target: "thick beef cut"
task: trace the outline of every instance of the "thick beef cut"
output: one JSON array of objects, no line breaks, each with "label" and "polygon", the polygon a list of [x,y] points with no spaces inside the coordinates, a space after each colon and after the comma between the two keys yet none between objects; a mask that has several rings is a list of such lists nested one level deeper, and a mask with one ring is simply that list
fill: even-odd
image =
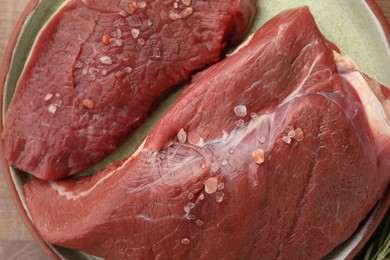
[{"label": "thick beef cut", "polygon": [[211,0],[176,1],[168,0],[126,1],[91,1],[69,0],[59,9],[41,31],[19,81],[11,104],[7,112],[3,135],[5,156],[13,166],[45,180],[62,178],[80,171],[99,161],[116,148],[118,144],[130,131],[144,120],[156,99],[172,86],[189,77],[191,73],[219,60],[222,51],[227,44],[234,44],[244,37],[256,10],[256,0]]},{"label": "thick beef cut", "polygon": [[268,22],[235,54],[201,73],[159,122],[133,155],[124,162],[115,164],[91,177],[49,183],[35,179],[25,185],[24,192],[33,221],[43,238],[51,243],[84,251],[91,254],[114,259],[319,259],[350,236],[384,192],[390,181],[390,129],[388,92],[375,81],[366,79],[351,61],[337,53],[337,49],[321,35],[307,7],[285,11]]}]

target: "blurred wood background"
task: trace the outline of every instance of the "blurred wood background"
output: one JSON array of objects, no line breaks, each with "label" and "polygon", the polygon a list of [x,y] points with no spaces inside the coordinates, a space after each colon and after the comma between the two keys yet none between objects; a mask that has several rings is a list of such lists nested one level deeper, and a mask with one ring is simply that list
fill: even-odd
[{"label": "blurred wood background", "polygon": [[[48,259],[48,258],[32,237],[19,216],[11,197],[4,179],[2,171],[0,174],[0,259],[5,260],[15,260],[23,259],[36,260]],[[1,62],[10,35],[20,15],[28,1],[29,0],[0,0],[0,60]],[[390,22],[390,0],[377,0],[377,2]]]}]

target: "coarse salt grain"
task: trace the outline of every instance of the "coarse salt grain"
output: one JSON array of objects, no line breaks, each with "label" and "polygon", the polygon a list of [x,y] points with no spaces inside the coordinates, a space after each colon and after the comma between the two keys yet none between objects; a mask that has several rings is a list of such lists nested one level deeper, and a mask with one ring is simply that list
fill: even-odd
[{"label": "coarse salt grain", "polygon": [[145,41],[143,38],[139,38],[138,40],[138,44],[142,45],[141,46],[145,45],[146,42]]},{"label": "coarse salt grain", "polygon": [[49,104],[48,111],[53,114],[55,113],[57,109],[57,105],[53,104],[51,104],[50,106]]},{"label": "coarse salt grain", "polygon": [[189,245],[191,241],[189,241],[191,240],[187,238],[183,238],[181,241],[181,243],[185,245]]},{"label": "coarse salt grain", "polygon": [[106,69],[102,69],[101,71],[101,75],[103,75],[103,76],[107,75],[108,71]]},{"label": "coarse salt grain", "polygon": [[199,219],[198,219],[194,222],[200,227],[205,223],[201,220]]},{"label": "coarse salt grain", "polygon": [[242,105],[240,105],[235,107],[234,108],[234,112],[236,116],[243,117],[247,115],[247,110],[246,106]]},{"label": "coarse salt grain", "polygon": [[200,165],[201,168],[204,169],[206,168],[206,164],[203,160]]},{"label": "coarse salt grain", "polygon": [[116,39],[114,42],[115,45],[120,47],[121,46],[123,45],[123,40],[121,39]]},{"label": "coarse salt grain", "polygon": [[129,8],[131,12],[132,12],[136,11],[138,6],[136,2],[133,2],[129,4]]},{"label": "coarse salt grain", "polygon": [[53,94],[51,93],[47,93],[45,97],[44,96],[44,101],[49,101],[53,96]]},{"label": "coarse salt grain", "polygon": [[222,192],[218,192],[216,195],[216,201],[219,203],[223,201],[224,197],[224,193]]},{"label": "coarse salt grain", "polygon": [[264,144],[266,142],[267,138],[265,136],[261,136],[258,140],[260,144]]},{"label": "coarse salt grain", "polygon": [[83,66],[82,62],[78,61],[77,61],[75,65],[76,68],[81,68]]},{"label": "coarse salt grain", "polygon": [[227,161],[229,160],[224,159],[223,161],[222,159],[221,165],[223,166],[227,166],[229,162]]},{"label": "coarse salt grain", "polygon": [[210,167],[211,172],[214,173],[218,171],[219,169],[219,164],[215,162],[213,162]]},{"label": "coarse salt grain", "polygon": [[196,205],[192,202],[188,202],[187,205],[187,206],[189,209],[193,209],[195,206]]},{"label": "coarse salt grain", "polygon": [[113,63],[110,57],[106,56],[102,56],[101,58],[100,56],[100,61],[102,64],[111,65]]},{"label": "coarse salt grain", "polygon": [[95,74],[99,72],[100,71],[96,68],[93,67],[89,68],[88,72],[91,74]]},{"label": "coarse salt grain", "polygon": [[186,218],[188,220],[193,220],[197,217],[195,215],[189,214],[191,215],[187,215]]},{"label": "coarse salt grain", "polygon": [[125,67],[124,71],[127,73],[130,73],[134,70],[130,67]]},{"label": "coarse salt grain", "polygon": [[291,142],[291,137],[289,136],[283,136],[282,139],[285,143],[290,144]]},{"label": "coarse salt grain", "polygon": [[158,48],[154,48],[153,51],[153,57],[157,58],[161,58],[161,50]]},{"label": "coarse salt grain", "polygon": [[111,36],[107,35],[103,35],[102,40],[103,43],[107,45],[109,45],[111,42]]},{"label": "coarse salt grain", "polygon": [[128,16],[127,15],[127,14],[124,10],[120,10],[122,11],[119,11],[119,15],[123,16],[124,17]]},{"label": "coarse salt grain", "polygon": [[213,194],[217,192],[218,184],[218,179],[214,177],[211,177],[207,179],[205,183],[205,192],[208,194]]},{"label": "coarse salt grain", "polygon": [[178,141],[181,143],[185,143],[187,139],[187,135],[186,131],[182,128],[181,128],[178,133],[177,136]]},{"label": "coarse salt grain", "polygon": [[144,1],[142,1],[137,4],[139,8],[145,8],[146,6],[146,2]]},{"label": "coarse salt grain", "polygon": [[293,129],[289,131],[287,135],[290,137],[294,137],[295,133],[295,130]]},{"label": "coarse salt grain", "polygon": [[84,99],[83,102],[83,106],[89,109],[90,109],[94,108],[95,104],[95,102],[93,100],[89,99]]},{"label": "coarse salt grain", "polygon": [[292,138],[297,141],[299,142],[303,140],[304,138],[304,134],[302,129],[301,128],[297,128],[296,130],[295,128],[295,133],[293,137]]},{"label": "coarse salt grain", "polygon": [[265,153],[263,149],[258,149],[254,151],[253,151],[251,155],[252,161],[257,164],[262,164],[264,162],[265,158]]},{"label": "coarse salt grain", "polygon": [[187,8],[180,12],[179,17],[180,18],[185,18],[189,16],[193,13],[193,8],[189,7],[187,7]]},{"label": "coarse salt grain", "polygon": [[134,28],[131,29],[131,33],[133,37],[133,38],[137,38],[139,36],[140,32],[138,29]]}]

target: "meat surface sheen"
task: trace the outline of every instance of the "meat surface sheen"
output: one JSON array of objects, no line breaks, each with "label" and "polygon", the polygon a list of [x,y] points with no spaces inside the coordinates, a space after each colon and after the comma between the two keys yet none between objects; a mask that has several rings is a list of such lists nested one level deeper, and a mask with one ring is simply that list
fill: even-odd
[{"label": "meat surface sheen", "polygon": [[48,183],[35,178],[24,186],[24,194],[34,223],[43,238],[52,243],[112,259],[320,259],[349,237],[383,194],[390,181],[390,129],[388,92],[376,82],[365,77],[348,58],[341,56],[334,45],[329,43],[320,33],[307,7],[285,11],[269,21],[255,33],[249,42],[233,55],[201,73],[157,124],[135,153],[124,162],[114,164],[93,176]]},{"label": "meat surface sheen", "polygon": [[142,123],[157,98],[174,85],[188,78],[193,72],[203,68],[207,65],[218,61],[225,46],[235,44],[243,38],[249,27],[256,10],[256,0],[197,0],[178,2],[167,0],[123,1],[84,1],[68,0],[53,16],[40,33],[19,81],[12,101],[7,112],[3,134],[5,155],[10,164],[39,178],[49,180],[62,178],[85,169],[102,159],[116,148],[119,142],[135,127]]}]

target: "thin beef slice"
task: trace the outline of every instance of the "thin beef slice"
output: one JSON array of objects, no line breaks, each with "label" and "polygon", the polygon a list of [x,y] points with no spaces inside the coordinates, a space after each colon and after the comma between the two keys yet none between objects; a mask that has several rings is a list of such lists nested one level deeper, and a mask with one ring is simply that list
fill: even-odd
[{"label": "thin beef slice", "polygon": [[349,59],[340,55],[337,49],[321,35],[307,6],[283,12],[268,22],[235,54],[201,73],[159,122],[133,155],[124,162],[115,164],[93,176],[48,183],[35,178],[24,186],[24,193],[34,224],[44,239],[52,243],[111,259],[320,259],[350,236],[383,194],[390,181],[390,129],[388,91],[374,81],[365,77]]},{"label": "thin beef slice", "polygon": [[169,0],[127,1],[87,1],[71,0],[65,2],[40,32],[27,63],[17,85],[17,89],[7,112],[3,134],[5,155],[10,164],[41,179],[49,180],[63,178],[87,168],[102,159],[116,148],[122,139],[133,129],[143,122],[156,99],[174,85],[188,78],[193,72],[203,68],[207,65],[218,61],[225,46],[235,44],[244,37],[256,10],[256,0],[198,0],[179,2]]}]

